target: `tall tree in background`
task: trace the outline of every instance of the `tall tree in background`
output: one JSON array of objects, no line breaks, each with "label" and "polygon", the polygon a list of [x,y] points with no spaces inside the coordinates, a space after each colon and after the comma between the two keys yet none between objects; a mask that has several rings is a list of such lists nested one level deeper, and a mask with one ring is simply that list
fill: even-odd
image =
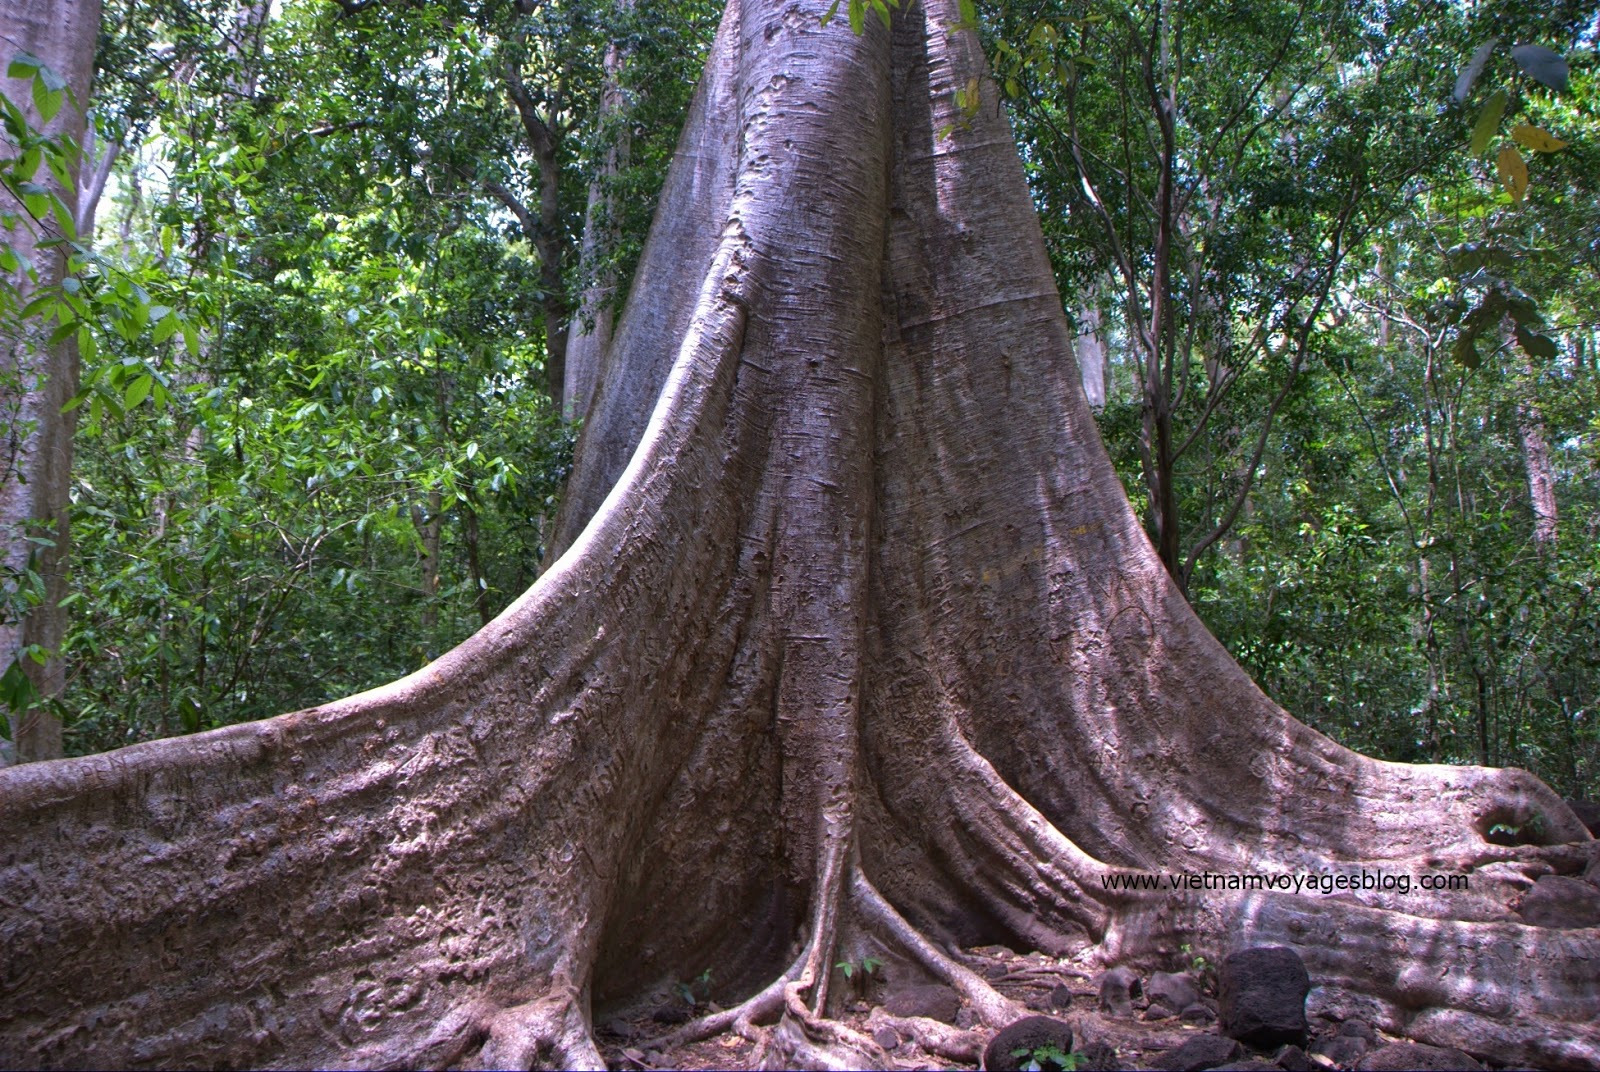
[{"label": "tall tree in background", "polygon": [[[0,11],[0,60],[9,70],[0,87],[21,112],[7,118],[7,136],[20,141],[33,132],[56,140],[63,150],[59,167],[41,167],[38,147],[25,181],[7,182],[0,192],[0,225],[11,251],[0,308],[0,405],[9,433],[0,451],[0,543],[6,599],[0,613],[0,664],[6,665],[4,695],[12,711],[15,757],[22,762],[62,755],[61,721],[46,705],[60,694],[65,677],[60,650],[65,631],[66,567],[70,532],[68,510],[75,416],[63,409],[78,390],[78,335],[68,324],[74,317],[25,316],[22,308],[35,298],[64,302],[76,284],[68,271],[78,237],[92,232],[97,187],[81,195],[82,156],[74,148],[83,146],[101,12],[100,0],[64,0],[49,4],[7,3]],[[52,198],[61,213],[44,207]]]},{"label": "tall tree in background", "polygon": [[[1576,1069],[1600,1059],[1591,995],[1600,933],[1522,926],[1510,905],[1539,874],[1588,865],[1595,843],[1552,791],[1523,772],[1381,764],[1338,747],[1268,702],[1195,618],[1127,503],[1078,388],[1069,335],[1026,185],[969,20],[940,0],[854,34],[815,5],[736,0],[728,6],[586,427],[554,565],[496,621],[426,668],[376,691],[262,722],[4,774],[0,903],[11,969],[0,977],[0,1060],[18,1064],[187,1063],[604,1067],[590,1036],[591,1011],[724,964],[727,1009],[684,1027],[685,1037],[733,1027],[759,1036],[769,1067],[881,1067],[888,1055],[827,1016],[833,964],[881,951],[952,983],[991,1027],[1022,1013],[943,947],[1001,941],[1096,963],[1163,964],[1184,943],[1215,950],[1262,940],[1297,947],[1331,1003],[1395,1032],[1509,1061]],[[1108,891],[1105,872],[1348,869],[1467,872],[1470,890],[1418,900],[1380,891],[1339,901],[1275,892]],[[970,1060],[973,1035],[926,1031],[924,1045]],[[1484,836],[1503,826],[1540,845],[1492,846]]]}]

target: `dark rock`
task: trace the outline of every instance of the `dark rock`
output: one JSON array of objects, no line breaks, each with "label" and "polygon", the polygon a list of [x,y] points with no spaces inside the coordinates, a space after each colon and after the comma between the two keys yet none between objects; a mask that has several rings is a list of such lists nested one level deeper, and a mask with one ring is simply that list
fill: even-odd
[{"label": "dark rock", "polygon": [[1600,838],[1600,802],[1585,800],[1569,799],[1564,801],[1595,838]]},{"label": "dark rock", "polygon": [[1180,1012],[1179,1017],[1183,1023],[1200,1026],[1209,1025],[1216,1021],[1216,1013],[1210,1006],[1202,1001],[1198,1001],[1186,1007]]},{"label": "dark rock", "polygon": [[651,1017],[655,1022],[667,1025],[675,1025],[685,1023],[692,1017],[692,1008],[682,1001],[670,1001],[659,1006],[652,1012]]},{"label": "dark rock", "polygon": [[952,988],[938,983],[906,987],[890,994],[882,1006],[886,1012],[899,1017],[923,1017],[954,1025],[961,1007],[960,998]]},{"label": "dark rock", "polygon": [[1539,878],[1532,889],[1523,894],[1517,910],[1527,924],[1544,928],[1575,929],[1600,926],[1600,889],[1585,880],[1556,875],[1544,875]]},{"label": "dark rock", "polygon": [[1406,1042],[1387,1044],[1366,1054],[1354,1067],[1362,1072],[1481,1072],[1484,1066],[1462,1051]]},{"label": "dark rock", "polygon": [[1049,992],[1049,1004],[1051,1008],[1062,1010],[1069,1009],[1074,996],[1072,990],[1064,985],[1058,985]]},{"label": "dark rock", "polygon": [[1201,997],[1200,990],[1191,976],[1181,973],[1158,972],[1153,974],[1145,988],[1145,992],[1152,1005],[1159,1003],[1176,1013],[1199,1001]]},{"label": "dark rock", "polygon": [[619,1018],[614,1018],[604,1023],[601,1028],[602,1032],[624,1040],[631,1039],[635,1033],[633,1026],[627,1021]]},{"label": "dark rock", "polygon": [[894,1051],[900,1044],[899,1036],[893,1028],[884,1025],[876,1028],[872,1033],[872,1037],[875,1043],[887,1051]]},{"label": "dark rock", "polygon": [[1312,1048],[1311,1052],[1325,1057],[1342,1068],[1352,1068],[1371,1047],[1369,1042],[1360,1037],[1342,1034],[1319,1040]]},{"label": "dark rock", "polygon": [[[982,1067],[990,1072],[1019,1072],[1030,1059],[1033,1051],[1045,1047],[1053,1047],[1065,1054],[1071,1052],[1073,1033],[1070,1025],[1060,1020],[1044,1016],[1030,1016],[1011,1023],[993,1037],[984,1051]],[[1026,1051],[1027,1056],[1013,1055],[1016,1050]]]},{"label": "dark rock", "polygon": [[1162,1072],[1197,1072],[1218,1067],[1236,1059],[1243,1053],[1242,1047],[1232,1039],[1209,1034],[1195,1036],[1176,1048],[1162,1052],[1150,1061],[1150,1068]]},{"label": "dark rock", "polygon": [[1178,1014],[1164,1004],[1152,1002],[1142,1014],[1141,1019],[1148,1022],[1153,1022],[1173,1019]]},{"label": "dark rock", "polygon": [[1287,1045],[1280,1048],[1274,1056],[1274,1064],[1285,1072],[1313,1072],[1316,1067],[1310,1060],[1306,1052],[1297,1046]]},{"label": "dark rock", "polygon": [[1142,986],[1136,973],[1124,966],[1106,971],[1101,976],[1099,982],[1099,1004],[1101,1011],[1109,1015],[1126,1018],[1133,1016],[1133,1000],[1142,995]]},{"label": "dark rock", "polygon": [[1377,1044],[1378,1036],[1376,1031],[1368,1022],[1358,1019],[1351,1019],[1343,1022],[1335,1034],[1339,1036],[1359,1038],[1371,1044]]},{"label": "dark rock", "polygon": [[1219,1026],[1224,1035],[1263,1048],[1286,1044],[1303,1044],[1308,1028],[1305,1012],[1305,1000],[1310,988],[1309,976],[1299,955],[1287,947],[1256,947],[1239,951],[1224,958],[1219,973]]},{"label": "dark rock", "polygon": [[1115,1072],[1126,1067],[1126,1062],[1119,1059],[1115,1050],[1109,1045],[1103,1042],[1092,1042],[1073,1052],[1078,1056],[1077,1072]]}]

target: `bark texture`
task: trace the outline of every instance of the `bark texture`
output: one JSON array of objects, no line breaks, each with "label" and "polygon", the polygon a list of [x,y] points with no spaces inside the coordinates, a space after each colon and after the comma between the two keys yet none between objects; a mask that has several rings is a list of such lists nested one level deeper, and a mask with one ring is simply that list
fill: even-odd
[{"label": "bark texture", "polygon": [[[614,40],[608,44],[603,60],[604,78],[596,122],[614,127],[614,139],[589,184],[583,232],[579,253],[579,276],[586,281],[579,302],[579,309],[568,332],[562,412],[570,419],[587,415],[614,330],[613,296],[616,282],[609,268],[599,268],[596,263],[604,248],[614,242],[617,230],[613,217],[616,206],[611,186],[627,163],[631,148],[631,130],[628,124],[617,122],[626,104],[620,78],[628,57],[622,44]],[[614,10],[620,14],[631,10],[633,0],[616,0]]]},{"label": "bark texture", "polygon": [[[1020,1013],[949,951],[953,943],[1010,942],[1098,963],[1168,964],[1182,942],[1223,954],[1249,942],[1289,943],[1305,956],[1325,1008],[1356,1004],[1382,1028],[1508,1060],[1580,1068],[1600,1057],[1592,1006],[1600,933],[1522,927],[1509,903],[1537,874],[1585,867],[1595,845],[1550,790],[1520,771],[1389,765],[1354,755],[1296,722],[1262,696],[1189,611],[1131,513],[1082,398],[1072,347],[1014,147],[989,88],[975,117],[960,114],[954,91],[984,73],[977,43],[945,0],[854,36],[817,3],[735,0],[729,5],[584,433],[554,563],[533,588],[475,637],[418,673],[365,695],[271,720],[0,775],[0,1062],[31,1065],[600,1067],[588,1026],[593,1012],[712,969],[727,1010],[679,1029],[684,1038],[732,1028],[757,1039],[767,1067],[871,1067],[887,1061],[875,1044],[826,1018],[831,964],[876,951],[952,984],[991,1027]],[[1106,870],[1315,870],[1356,867],[1472,873],[1470,893],[1428,896],[1108,892]],[[1535,825],[1548,845],[1501,848],[1484,841],[1490,824]],[[928,1028],[925,1044],[968,1053],[971,1040]]]},{"label": "bark texture", "polygon": [[[42,580],[42,599],[18,619],[0,620],[0,672],[18,660],[41,698],[55,697],[64,685],[63,662],[55,656],[65,635],[66,613],[58,606],[66,594],[66,560],[69,534],[68,515],[74,415],[61,410],[78,390],[78,350],[75,336],[51,346],[47,338],[54,325],[25,320],[0,326],[0,420],[8,431],[0,451],[0,536],[7,588],[30,569]],[[37,130],[85,144],[85,106],[89,98],[100,19],[100,0],[64,0],[47,4],[9,2],[0,8],[0,72],[20,53],[31,53],[64,79],[72,94],[49,123],[43,123],[33,103],[29,80],[0,78],[0,86]],[[61,248],[40,248],[40,242],[63,237],[55,220],[23,220],[6,238],[37,270],[37,283],[20,276],[12,281],[24,303],[40,289],[60,285],[67,265]],[[11,712],[17,762],[57,757],[63,753],[61,721],[41,705],[18,716]],[[92,231],[94,201],[66,188],[43,166],[34,178],[76,210],[78,231]],[[32,644],[53,655],[43,663],[20,655]]]}]

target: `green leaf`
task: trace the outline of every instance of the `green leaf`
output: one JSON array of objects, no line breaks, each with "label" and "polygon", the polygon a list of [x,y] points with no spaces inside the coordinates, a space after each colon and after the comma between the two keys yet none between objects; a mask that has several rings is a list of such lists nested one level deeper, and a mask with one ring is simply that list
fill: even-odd
[{"label": "green leaf", "polygon": [[830,6],[820,20],[820,25],[825,28],[835,16],[839,6],[840,0],[833,0]]},{"label": "green leaf", "polygon": [[852,32],[858,36],[864,32],[864,13],[865,7],[864,0],[849,0],[848,18]]},{"label": "green leaf", "polygon": [[1470,148],[1472,155],[1476,156],[1483,153],[1496,133],[1509,99],[1505,89],[1501,88],[1496,90],[1481,110],[1475,123],[1471,137]]},{"label": "green leaf", "polygon": [[7,76],[11,78],[24,79],[32,78],[39,70],[45,66],[44,61],[29,53],[23,52],[17,54],[10,63],[7,69]]},{"label": "green leaf", "polygon": [[1452,349],[1452,355],[1453,359],[1467,369],[1477,369],[1481,363],[1476,347],[1475,337],[1469,334],[1463,333],[1457,339]]},{"label": "green leaf", "polygon": [[20,714],[35,706],[40,700],[40,693],[23,670],[20,657],[14,660],[0,678],[0,700],[13,712]]},{"label": "green leaf", "polygon": [[1464,104],[1471,92],[1473,86],[1482,72],[1499,40],[1499,37],[1491,37],[1476,50],[1468,64],[1461,72],[1455,84],[1453,96],[1458,104]]},{"label": "green leaf", "polygon": [[959,0],[958,6],[960,23],[965,27],[974,28],[978,25],[978,18],[976,6],[974,0]]},{"label": "green leaf", "polygon": [[891,19],[889,9],[883,0],[870,0],[873,10],[877,13],[882,24],[886,30],[891,29]]},{"label": "green leaf", "polygon": [[59,111],[62,104],[64,95],[59,89],[55,90],[50,89],[43,78],[36,78],[32,85],[32,97],[34,105],[43,122],[48,123]]},{"label": "green leaf", "polygon": [[182,321],[181,326],[186,349],[191,356],[196,357],[200,356],[200,346],[198,333],[190,322]]},{"label": "green leaf", "polygon": [[1511,54],[1524,73],[1552,89],[1563,91],[1567,88],[1569,73],[1568,64],[1562,56],[1550,49],[1538,45],[1524,44],[1512,48]]},{"label": "green leaf", "polygon": [[150,393],[154,378],[147,374],[140,376],[133,381],[125,392],[123,402],[125,410],[130,410],[144,400]]},{"label": "green leaf", "polygon": [[169,310],[166,315],[157,320],[153,333],[153,341],[158,344],[166,342],[180,329],[180,322],[178,317]]}]

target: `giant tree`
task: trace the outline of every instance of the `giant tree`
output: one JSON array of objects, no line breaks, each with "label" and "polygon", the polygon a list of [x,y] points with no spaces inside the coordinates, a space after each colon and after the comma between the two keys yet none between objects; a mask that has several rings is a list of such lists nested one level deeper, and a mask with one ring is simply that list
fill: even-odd
[{"label": "giant tree", "polygon": [[[347,700],[257,723],[4,774],[0,893],[7,958],[0,980],[0,1058],[15,1063],[602,1066],[589,1032],[591,1012],[712,964],[729,966],[730,1008],[682,1029],[757,1034],[771,1066],[884,1063],[874,1044],[827,1018],[830,964],[875,946],[955,985],[990,1025],[1018,1014],[947,947],[1001,940],[1093,962],[1153,962],[1186,941],[1217,948],[1264,940],[1298,947],[1334,1006],[1356,1002],[1384,1028],[1510,1060],[1578,1068],[1600,1055],[1591,1005],[1600,934],[1522,926],[1507,905],[1537,874],[1584,867],[1594,843],[1550,790],[1520,771],[1384,765],[1339,748],[1268,702],[1199,624],[1152,550],[1114,477],[1076,383],[1067,329],[1013,145],[984,78],[978,43],[942,0],[855,35],[813,5],[737,0],[728,6],[586,427],[555,561],[533,588],[469,641],[408,678]],[[1360,867],[1471,872],[1471,891],[1434,899],[1112,891],[1105,872]],[[1488,845],[1492,826],[1514,826],[1542,845]],[[956,94],[975,78],[983,105],[967,115]]]}]

